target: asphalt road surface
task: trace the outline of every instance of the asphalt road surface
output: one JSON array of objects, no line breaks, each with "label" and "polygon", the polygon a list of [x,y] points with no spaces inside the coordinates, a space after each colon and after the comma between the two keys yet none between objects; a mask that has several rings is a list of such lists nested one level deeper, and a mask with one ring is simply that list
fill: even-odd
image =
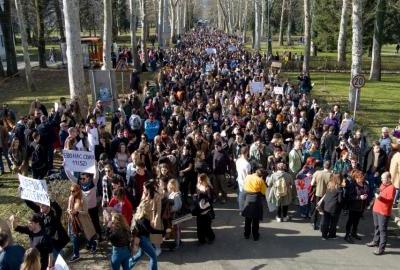
[{"label": "asphalt road surface", "polygon": [[[291,211],[292,219],[288,222],[276,223],[273,214],[269,213],[267,209],[264,210],[266,216],[260,226],[260,240],[256,242],[251,239],[247,240],[243,238],[243,229],[244,221],[236,208],[236,198],[230,197],[227,204],[215,204],[216,218],[212,224],[217,238],[213,244],[198,245],[196,238],[196,228],[194,218],[183,225],[183,245],[180,249],[173,251],[163,251],[159,258],[159,269],[180,270],[252,270],[270,269],[274,270],[301,269],[313,269],[317,270],[324,269],[386,269],[391,270],[400,269],[400,245],[399,228],[391,223],[386,254],[382,256],[373,255],[374,248],[370,248],[364,245],[371,240],[373,231],[372,217],[370,211],[366,211],[360,222],[359,230],[362,240],[350,245],[342,239],[344,235],[343,229],[348,216],[342,216],[339,222],[338,239],[322,241],[320,231],[314,231],[309,222],[299,218],[297,212]],[[83,251],[81,260],[71,265],[71,269],[110,269],[108,252],[104,247],[95,255],[89,255]],[[147,269],[148,259],[144,256],[142,260],[135,268],[141,270]]]}]

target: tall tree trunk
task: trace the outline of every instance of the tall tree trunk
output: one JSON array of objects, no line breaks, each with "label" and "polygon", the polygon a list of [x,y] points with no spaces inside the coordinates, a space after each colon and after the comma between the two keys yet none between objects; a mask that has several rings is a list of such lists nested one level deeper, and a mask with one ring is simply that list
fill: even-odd
[{"label": "tall tree trunk", "polygon": [[266,7],[266,0],[261,0],[261,27],[260,25],[261,29],[260,28],[261,36],[261,41],[265,35],[265,23]]},{"label": "tall tree trunk", "polygon": [[260,22],[260,15],[259,0],[255,0],[254,3],[254,10],[255,12],[254,17],[255,21],[254,34],[254,44],[253,49],[258,50],[260,49],[260,29],[261,31]]},{"label": "tall tree trunk", "polygon": [[222,8],[220,1],[221,0],[218,0],[217,5],[217,10],[218,16],[217,14],[218,18],[217,25],[218,29],[223,30],[224,28],[225,23],[224,22],[224,16]]},{"label": "tall tree trunk", "polygon": [[384,26],[384,18],[386,11],[386,0],[377,0],[376,9],[376,17],[375,21],[373,41],[372,58],[371,63],[370,80],[381,81],[381,58],[382,38]]},{"label": "tall tree trunk", "polygon": [[42,0],[35,0],[36,15],[37,29],[38,38],[38,42],[37,46],[38,48],[39,66],[42,68],[47,68],[46,59],[46,50],[45,31],[44,16],[45,8],[44,1]]},{"label": "tall tree trunk", "polygon": [[182,12],[181,7],[181,3],[179,0],[176,8],[177,25],[177,36],[180,36],[181,34],[181,10]]},{"label": "tall tree trunk", "polygon": [[[351,78],[362,73],[362,66],[363,44],[363,24],[362,20],[363,10],[363,0],[352,0],[352,59],[351,74]],[[358,107],[360,96],[359,94],[356,101],[356,90],[350,82],[349,97],[349,107],[352,111],[356,107]]]},{"label": "tall tree trunk", "polygon": [[78,101],[81,111],[82,116],[86,116],[88,109],[88,103],[87,90],[85,86],[82,51],[81,44],[79,10],[79,0],[63,0],[63,8],[65,24],[67,51],[66,51],[68,62],[68,73],[70,93],[71,98],[78,97]]},{"label": "tall tree trunk", "polygon": [[248,2],[249,1],[245,0],[244,15],[242,18],[242,42],[245,43],[246,41],[247,22],[248,12]]},{"label": "tall tree trunk", "polygon": [[271,25],[271,18],[272,8],[272,4],[270,0],[268,0],[267,3],[267,53],[268,55],[272,55],[272,42]]},{"label": "tall tree trunk", "polygon": [[59,0],[54,0],[54,7],[55,13],[57,17],[57,23],[61,42],[65,42],[65,32],[64,28],[62,12]]},{"label": "tall tree trunk", "polygon": [[284,19],[286,4],[286,0],[282,0],[282,4],[281,15],[280,21],[279,36],[279,46],[283,46],[283,35]]},{"label": "tall tree trunk", "polygon": [[19,72],[18,71],[16,56],[14,40],[14,36],[12,28],[11,11],[11,5],[10,0],[5,0],[3,8],[0,5],[0,21],[3,34],[5,51],[6,53],[7,72],[7,76],[11,76]]},{"label": "tall tree trunk", "polygon": [[188,25],[188,0],[183,0],[183,32],[187,32],[189,30]]},{"label": "tall tree trunk", "polygon": [[32,79],[31,68],[29,53],[28,46],[26,30],[26,24],[22,6],[21,4],[21,0],[15,0],[15,6],[20,28],[21,43],[22,45],[24,59],[25,65],[25,72],[27,87],[28,91],[30,92],[35,90],[35,87]]},{"label": "tall tree trunk", "polygon": [[137,1],[135,0],[129,0],[130,8],[130,23],[131,39],[131,43],[133,63],[134,68],[139,71],[140,69],[140,61],[137,48],[137,41],[136,34],[137,30],[136,26],[137,22],[137,4],[136,6]]},{"label": "tall tree trunk", "polygon": [[338,46],[337,50],[338,52],[337,61],[339,65],[343,65],[346,61],[346,51],[347,31],[347,25],[349,16],[348,12],[349,4],[350,0],[343,0],[342,7],[340,25],[340,27],[338,39]]},{"label": "tall tree trunk", "polygon": [[176,7],[178,0],[169,0],[170,6],[169,4],[170,16],[170,23],[171,33],[171,37],[172,41],[175,37],[176,35]]},{"label": "tall tree trunk", "polygon": [[304,0],[304,35],[305,43],[304,54],[303,69],[303,73],[308,74],[309,72],[310,53],[311,45],[311,9],[310,0]]},{"label": "tall tree trunk", "polygon": [[147,4],[146,0],[140,0],[141,8],[141,18],[142,24],[141,43],[141,50],[143,54],[143,63],[147,65],[148,61],[147,46],[147,39],[146,34],[148,25],[147,18]]},{"label": "tall tree trunk", "polygon": [[113,18],[112,11],[112,1],[110,0],[104,0],[104,13],[103,46],[103,64],[102,69],[104,70],[108,70],[112,69],[112,62],[111,55],[112,43],[113,21],[112,16]]},{"label": "tall tree trunk", "polygon": [[163,36],[164,34],[163,30],[164,18],[164,0],[158,0],[158,33],[157,31],[159,47],[163,48],[164,46]]},{"label": "tall tree trunk", "polygon": [[287,14],[288,19],[287,26],[287,45],[290,46],[292,45],[292,35],[291,37],[292,31],[292,13],[293,5],[292,0],[288,0],[288,16]]},{"label": "tall tree trunk", "polygon": [[112,17],[111,15],[112,27],[112,40],[116,40],[116,39],[118,36],[119,31],[118,8],[118,0],[112,0],[111,3],[112,9],[111,7],[112,12],[111,10]]}]

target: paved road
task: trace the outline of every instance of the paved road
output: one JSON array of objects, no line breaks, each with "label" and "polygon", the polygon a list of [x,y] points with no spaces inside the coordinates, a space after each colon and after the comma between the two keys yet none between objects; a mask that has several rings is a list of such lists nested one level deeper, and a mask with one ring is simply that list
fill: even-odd
[{"label": "paved road", "polygon": [[[372,254],[374,249],[366,247],[365,243],[370,241],[372,230],[371,215],[368,211],[360,223],[360,234],[364,238],[356,244],[348,244],[343,239],[343,229],[339,230],[340,239],[323,241],[319,232],[312,229],[309,223],[296,217],[294,212],[292,222],[277,223],[269,212],[260,227],[261,238],[258,242],[244,239],[242,234],[243,226],[243,218],[239,216],[234,198],[230,198],[229,202],[225,205],[216,204],[216,219],[213,225],[216,235],[216,241],[211,245],[199,246],[196,241],[196,231],[194,220],[188,222],[183,231],[184,245],[181,249],[172,252],[164,251],[159,258],[159,268],[171,270],[248,270],[271,269],[275,270],[300,269],[390,269],[399,269],[400,237],[395,235],[399,229],[392,228],[387,249],[387,255],[378,257]],[[75,264],[72,269],[109,269],[104,252],[94,255],[85,256],[83,260]],[[146,257],[135,269],[143,270],[148,268]],[[340,223],[341,229],[346,220],[347,216],[342,216]]]}]

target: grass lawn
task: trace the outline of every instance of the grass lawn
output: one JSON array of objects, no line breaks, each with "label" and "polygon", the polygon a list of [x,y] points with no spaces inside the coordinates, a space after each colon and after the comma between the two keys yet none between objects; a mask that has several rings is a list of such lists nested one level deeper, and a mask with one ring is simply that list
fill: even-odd
[{"label": "grass lawn", "polygon": [[[384,126],[391,128],[395,127],[400,117],[400,99],[398,96],[400,84],[400,76],[395,74],[383,74],[381,82],[367,81],[365,86],[361,91],[361,96],[360,106],[356,116],[356,123],[365,129],[371,141],[380,137],[380,129]],[[311,94],[318,99],[319,103],[326,104],[330,104],[339,103],[344,111],[348,108],[348,96],[350,75],[346,73],[311,73],[312,80],[315,84]],[[293,82],[297,82],[298,73],[289,73],[285,75]]]}]

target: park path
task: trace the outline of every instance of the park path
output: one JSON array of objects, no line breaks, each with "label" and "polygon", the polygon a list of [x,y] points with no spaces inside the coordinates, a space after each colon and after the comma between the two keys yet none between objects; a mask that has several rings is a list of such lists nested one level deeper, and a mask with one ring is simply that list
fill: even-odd
[{"label": "park path", "polygon": [[[373,227],[371,214],[368,210],[360,222],[360,234],[364,238],[353,245],[346,243],[343,239],[343,228],[348,216],[342,216],[340,221],[339,238],[335,240],[323,241],[319,232],[313,230],[309,223],[301,219],[296,218],[296,214],[292,213],[294,217],[291,222],[277,223],[271,214],[264,210],[266,216],[260,226],[261,237],[258,242],[243,239],[243,220],[236,208],[236,198],[231,197],[225,205],[215,204],[216,216],[213,225],[216,236],[215,242],[210,245],[199,246],[196,240],[196,230],[194,218],[183,226],[183,247],[175,251],[164,251],[159,258],[159,269],[178,270],[226,270],[250,270],[272,269],[276,270],[283,269],[367,269],[398,269],[398,262],[400,251],[400,238],[398,234],[398,227],[391,227],[386,256],[378,257],[372,254],[374,249],[369,248],[364,245],[371,240]],[[104,243],[97,254],[93,255],[83,252],[81,260],[71,265],[71,269],[81,270],[88,269],[111,269]],[[142,260],[135,269],[143,270],[147,269],[147,257]]]}]

